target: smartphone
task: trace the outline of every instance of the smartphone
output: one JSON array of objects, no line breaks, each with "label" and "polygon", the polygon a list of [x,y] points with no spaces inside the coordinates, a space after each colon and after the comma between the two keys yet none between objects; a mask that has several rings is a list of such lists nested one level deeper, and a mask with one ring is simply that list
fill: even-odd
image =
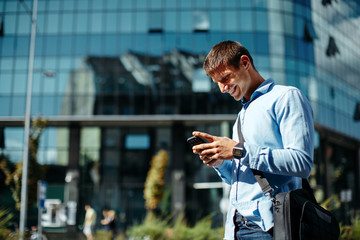
[{"label": "smartphone", "polygon": [[187,141],[191,146],[193,146],[204,143],[206,143],[208,142],[204,139],[200,137],[194,136],[192,136],[188,138]]}]

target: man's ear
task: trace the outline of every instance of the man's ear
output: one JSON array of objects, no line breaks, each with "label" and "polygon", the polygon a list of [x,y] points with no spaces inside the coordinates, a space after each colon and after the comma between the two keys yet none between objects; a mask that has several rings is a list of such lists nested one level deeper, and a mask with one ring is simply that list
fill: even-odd
[{"label": "man's ear", "polygon": [[244,55],[242,55],[240,59],[240,64],[246,69],[248,68],[250,63],[250,58],[249,60],[248,56]]}]

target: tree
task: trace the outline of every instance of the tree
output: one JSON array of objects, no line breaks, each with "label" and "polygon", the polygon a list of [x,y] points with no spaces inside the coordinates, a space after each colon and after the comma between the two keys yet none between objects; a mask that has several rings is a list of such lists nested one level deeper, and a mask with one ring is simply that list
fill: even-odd
[{"label": "tree", "polygon": [[[39,117],[33,121],[30,131],[29,148],[29,157],[28,184],[28,207],[32,207],[36,203],[37,197],[37,182],[42,179],[45,173],[46,169],[45,167],[40,165],[37,160],[37,155],[39,143],[40,136],[47,123],[47,119],[43,120]],[[23,162],[16,163],[14,164],[4,158],[0,160],[0,168],[4,173],[6,175],[5,184],[9,187],[12,192],[12,196],[15,201],[16,209],[20,210],[21,193],[22,166]]]}]

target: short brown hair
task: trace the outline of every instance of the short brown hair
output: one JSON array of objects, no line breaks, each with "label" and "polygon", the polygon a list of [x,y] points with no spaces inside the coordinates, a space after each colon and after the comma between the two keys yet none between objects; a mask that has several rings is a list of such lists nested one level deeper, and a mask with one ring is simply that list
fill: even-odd
[{"label": "short brown hair", "polygon": [[242,45],[238,42],[227,40],[229,41],[224,41],[217,44],[213,46],[213,47],[207,56],[204,62],[203,67],[207,75],[210,76],[221,66],[232,66],[238,69],[240,59],[242,55],[246,55],[249,59],[254,68],[253,60],[248,50]]}]

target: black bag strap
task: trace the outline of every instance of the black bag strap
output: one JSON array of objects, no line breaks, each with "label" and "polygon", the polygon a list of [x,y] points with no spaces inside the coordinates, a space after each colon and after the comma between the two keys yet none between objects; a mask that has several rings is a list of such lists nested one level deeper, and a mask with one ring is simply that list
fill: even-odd
[{"label": "black bag strap", "polygon": [[261,188],[264,193],[264,195],[270,194],[272,197],[272,193],[274,190],[270,185],[268,181],[264,175],[264,173],[260,171],[255,169],[251,169],[252,173],[253,171],[254,176],[256,179]]},{"label": "black bag strap", "polygon": [[[275,197],[271,194],[274,190],[270,185],[263,172],[255,169],[251,169],[252,173],[253,171],[254,176],[261,188],[264,193],[264,195],[270,194],[271,197]],[[309,194],[309,195],[312,199],[314,203],[317,203],[312,189],[307,179],[303,178],[302,179],[302,188],[306,190]]]}]

